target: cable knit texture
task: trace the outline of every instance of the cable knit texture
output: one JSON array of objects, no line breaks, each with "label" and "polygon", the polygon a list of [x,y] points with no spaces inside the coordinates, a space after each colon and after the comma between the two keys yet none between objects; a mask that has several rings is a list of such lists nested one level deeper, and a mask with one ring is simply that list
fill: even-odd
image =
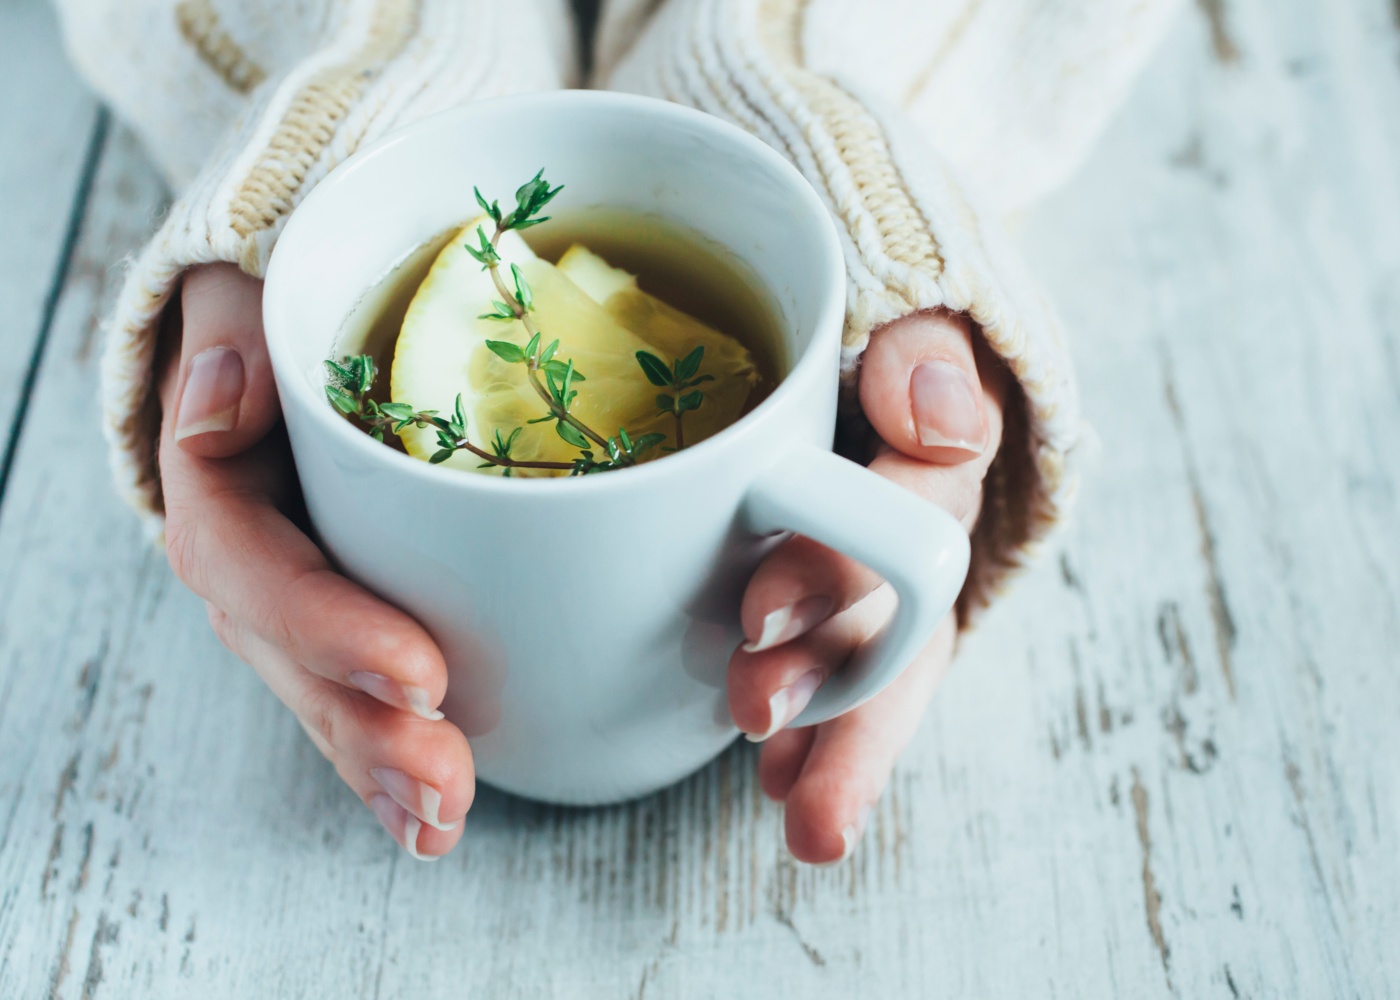
[{"label": "cable knit texture", "polygon": [[[968,313],[1016,377],[1003,446],[988,478],[963,611],[979,608],[1063,515],[1074,488],[1070,461],[1079,421],[1067,353],[1057,320],[997,231],[998,216],[1030,202],[1069,174],[1118,103],[1179,0],[861,0],[611,0],[602,10],[595,50],[597,83],[691,105],[739,124],[789,157],[824,199],[842,235],[849,274],[843,369],[851,376],[873,330],[915,311],[942,308]],[[286,217],[321,177],[364,144],[399,124],[479,97],[572,85],[575,73],[572,22],[562,0],[136,0],[57,0],[75,62],[142,136],[180,195],[158,233],[131,267],[110,325],[104,364],[104,411],[118,485],[157,529],[163,504],[155,456],[159,417],[153,375],[158,322],[185,268],[226,260],[260,277]],[[534,59],[503,56],[521,36],[538,40]],[[975,177],[979,212],[954,177]]]},{"label": "cable knit texture", "polygon": [[[678,0],[652,12],[636,42],[605,70],[608,86],[686,103],[735,122],[787,154],[823,198],[843,231],[848,275],[848,309],[844,340],[846,371],[851,373],[875,328],[913,312],[942,308],[970,314],[994,350],[1008,363],[1022,390],[1008,408],[1007,437],[989,475],[986,506],[974,536],[974,563],[963,601],[964,616],[980,607],[1063,514],[1074,489],[1067,462],[1079,429],[1069,361],[1058,322],[988,219],[971,208],[942,159],[902,109],[848,75],[814,70],[808,55],[827,32],[840,31],[853,5],[815,0]],[[885,2],[863,5],[860,20],[904,32],[921,4]]]},{"label": "cable knit texture", "polygon": [[[103,361],[103,414],[118,488],[158,533],[163,505],[156,457],[159,421],[154,372],[157,325],[184,270],[193,265],[224,260],[259,278],[288,214],[322,177],[361,146],[400,124],[477,98],[567,86],[575,81],[573,26],[563,0],[513,0],[510,9],[489,0],[325,0],[321,2],[172,0],[60,0],[73,59],[143,136],[180,196],[157,233],[129,269],[109,326]],[[538,58],[517,61],[502,56],[513,31],[536,38]],[[134,45],[156,39],[168,49],[169,60],[136,57]]]}]

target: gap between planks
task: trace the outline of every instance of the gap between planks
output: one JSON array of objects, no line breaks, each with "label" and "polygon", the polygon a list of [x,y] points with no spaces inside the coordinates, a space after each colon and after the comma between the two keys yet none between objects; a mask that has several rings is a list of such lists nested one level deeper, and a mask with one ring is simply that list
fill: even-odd
[{"label": "gap between planks", "polygon": [[100,107],[91,128],[80,175],[69,210],[65,231],[43,304],[38,331],[20,387],[4,448],[0,455],[0,510],[2,510],[9,480],[21,437],[28,418],[30,404],[62,291],[65,285],[82,230],[94,181],[106,146],[111,124],[111,116],[107,108]]}]

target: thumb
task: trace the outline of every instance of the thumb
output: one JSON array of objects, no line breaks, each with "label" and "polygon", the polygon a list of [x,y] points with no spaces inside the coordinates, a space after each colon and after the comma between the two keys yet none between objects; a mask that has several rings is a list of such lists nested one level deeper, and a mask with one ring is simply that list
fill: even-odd
[{"label": "thumb", "polygon": [[175,390],[174,437],[182,451],[203,457],[226,457],[243,452],[264,437],[280,416],[280,409],[262,326],[262,282],[247,275],[231,264],[214,264],[194,268],[185,277],[181,294],[182,327],[178,379]]},{"label": "thumb", "polygon": [[861,360],[859,391],[862,409],[882,440],[904,455],[930,464],[952,466],[989,460],[994,455],[1001,431],[1000,395],[995,372],[989,385],[984,384],[970,321],[965,315],[937,311],[912,314],[876,330]]}]

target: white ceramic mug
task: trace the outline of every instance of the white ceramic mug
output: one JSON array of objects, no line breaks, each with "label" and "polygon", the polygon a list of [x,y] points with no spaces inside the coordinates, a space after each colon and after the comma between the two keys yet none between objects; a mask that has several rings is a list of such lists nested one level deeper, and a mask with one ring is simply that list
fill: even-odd
[{"label": "white ceramic mug", "polygon": [[[272,256],[263,299],[271,358],[306,504],[322,545],[347,574],[419,619],[440,644],[450,671],[443,711],[470,736],[479,778],[517,794],[561,803],[594,804],[631,798],[673,783],[712,759],[737,735],[724,695],[727,662],[742,638],[737,616],[742,590],[759,559],[788,531],[804,534],[861,561],[891,582],[899,601],[892,622],[819,690],[794,725],[816,724],[862,704],[895,678],[925,644],[961,590],[969,558],[968,536],[953,517],[832,452],[846,280],[838,236],[822,202],[794,168],[759,140],[715,118],[665,102],[610,93],[576,91],[509,97],[451,110],[397,131],[334,170],[293,214]],[[542,166],[564,189],[557,210],[604,206],[657,214],[698,232],[742,260],[780,309],[790,367],[772,395],[727,430],[678,454],[634,468],[574,479],[504,479],[431,466],[372,440],[339,416],[325,399],[323,362],[358,299],[412,249],[477,212],[472,185],[493,196],[505,196]]]}]

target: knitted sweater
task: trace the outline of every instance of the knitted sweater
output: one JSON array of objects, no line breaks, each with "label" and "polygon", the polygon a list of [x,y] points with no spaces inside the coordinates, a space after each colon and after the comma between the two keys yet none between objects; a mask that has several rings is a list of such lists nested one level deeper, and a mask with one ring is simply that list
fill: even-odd
[{"label": "knitted sweater", "polygon": [[746,128],[789,158],[823,197],[842,235],[848,274],[844,369],[852,374],[873,329],[912,312],[940,307],[968,313],[1016,378],[1000,452],[989,473],[963,608],[979,607],[1063,515],[1074,489],[1071,461],[1080,423],[1067,352],[1057,320],[998,231],[998,218],[1033,201],[1071,173],[1118,104],[1179,0],[603,0],[589,80],[582,80],[568,0],[56,0],[74,62],[139,133],[179,196],[157,233],[131,266],[109,325],[103,368],[104,417],[118,485],[126,499],[158,527],[163,503],[155,450],[160,415],[153,375],[158,321],[187,266],[225,260],[261,278],[284,221],[315,183],[356,149],[408,121],[475,98],[587,84],[660,97],[702,109]]}]

